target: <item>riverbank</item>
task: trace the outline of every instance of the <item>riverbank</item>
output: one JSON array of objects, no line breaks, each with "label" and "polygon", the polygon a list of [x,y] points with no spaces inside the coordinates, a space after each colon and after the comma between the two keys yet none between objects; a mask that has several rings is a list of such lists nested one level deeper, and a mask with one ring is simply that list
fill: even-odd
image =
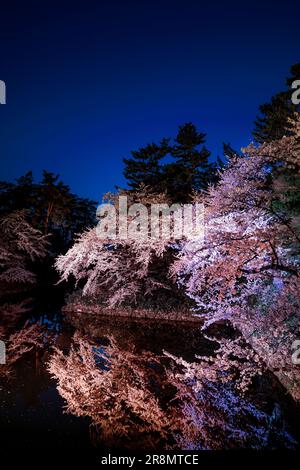
[{"label": "riverbank", "polygon": [[169,312],[156,310],[125,308],[110,308],[99,305],[86,304],[80,303],[71,303],[66,305],[62,308],[62,312],[67,315],[71,314],[80,316],[81,315],[89,315],[105,317],[124,318],[135,320],[142,320],[152,322],[152,321],[173,322],[171,321],[193,323],[200,325],[203,323],[203,320],[188,310],[179,311],[181,310],[174,310]]}]

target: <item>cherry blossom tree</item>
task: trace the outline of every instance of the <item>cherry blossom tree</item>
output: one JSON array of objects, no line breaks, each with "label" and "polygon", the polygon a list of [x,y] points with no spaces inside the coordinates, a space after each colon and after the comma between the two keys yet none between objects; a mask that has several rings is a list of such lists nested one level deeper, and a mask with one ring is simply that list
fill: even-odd
[{"label": "cherry blossom tree", "polygon": [[[188,240],[173,267],[173,271],[186,286],[187,292],[196,302],[199,308],[205,313],[214,314],[216,318],[231,318],[236,305],[247,305],[252,292],[264,292],[264,287],[276,282],[289,283],[292,278],[299,276],[299,231],[295,227],[294,220],[287,214],[275,208],[274,202],[279,196],[269,183],[270,178],[269,163],[279,162],[291,168],[294,153],[297,152],[297,137],[290,137],[260,147],[256,149],[252,146],[244,150],[245,154],[244,158],[233,158],[221,175],[219,184],[210,189],[205,199],[205,243]],[[297,168],[297,160],[294,164],[295,172]]]},{"label": "cherry blossom tree", "polygon": [[47,237],[43,236],[40,231],[33,228],[26,220],[26,213],[23,211],[18,211],[5,216],[1,217],[0,222],[0,296],[1,300],[0,309],[0,330],[1,338],[5,343],[7,351],[7,365],[0,368],[2,373],[8,375],[12,373],[12,367],[15,362],[35,345],[39,343],[39,334],[36,327],[26,325],[22,328],[12,332],[22,315],[29,310],[28,304],[31,299],[13,299],[12,295],[21,291],[25,286],[35,283],[35,276],[32,270],[31,263],[36,260],[45,256],[47,251]]},{"label": "cherry blossom tree", "polygon": [[[298,369],[291,364],[291,345],[299,333],[299,258],[300,252],[299,207],[289,203],[299,189],[300,174],[299,169],[299,147],[300,127],[298,118],[294,124],[294,135],[255,148],[252,144],[244,150],[244,157],[233,157],[220,176],[219,184],[210,188],[205,199],[205,242],[187,241],[172,268],[173,273],[186,288],[187,294],[195,301],[199,315],[203,316],[205,320],[204,328],[221,320],[228,320],[247,338],[251,338],[251,343],[273,370],[289,368],[287,375],[293,375],[294,390],[299,389],[300,379]],[[283,188],[280,179],[292,173],[296,187]]]},{"label": "cherry blossom tree", "polygon": [[[174,299],[180,295],[180,289],[175,280],[169,276],[169,267],[178,250],[178,245],[172,241],[161,238],[141,237],[123,239],[117,235],[113,240],[109,236],[102,238],[98,237],[97,229],[93,228],[80,235],[71,249],[64,255],[58,257],[56,261],[56,267],[61,276],[61,280],[66,280],[73,277],[78,285],[83,285],[82,296],[93,296],[96,302],[103,302],[110,307],[118,306],[124,303],[135,305],[140,305],[144,303],[144,299],[150,298],[154,295],[162,295],[161,304],[165,292],[165,298]],[[151,194],[147,188],[142,187],[140,192],[110,194],[106,197],[117,207],[119,195],[126,194],[128,198],[128,206],[141,201],[146,207],[152,203],[166,202],[165,194]]]},{"label": "cherry blossom tree", "polygon": [[45,256],[47,247],[47,238],[29,224],[26,220],[24,211],[18,211],[2,217],[0,221],[0,283],[5,283],[5,285],[18,284],[30,284],[35,281],[35,277],[32,271],[29,267],[29,262]]},{"label": "cherry blossom tree", "polygon": [[[256,147],[252,145],[243,150],[243,156],[233,155],[225,169],[221,172],[218,184],[210,187],[207,193],[194,193],[194,203],[205,203],[205,239],[184,239],[180,241],[148,238],[144,239],[98,238],[95,228],[82,234],[71,249],[55,262],[63,281],[73,276],[79,285],[83,286],[83,295],[92,296],[95,302],[104,300],[110,307],[128,303],[136,307],[147,296],[158,299],[162,290],[170,298],[175,298],[184,291],[193,302],[195,312],[204,318],[203,330],[213,323],[226,320],[241,332],[262,356],[272,370],[289,368],[294,382],[300,384],[298,371],[291,372],[291,346],[299,331],[299,269],[300,239],[299,226],[300,214],[298,200],[300,175],[299,154],[300,125],[299,116],[290,124],[293,131],[288,137]],[[154,196],[142,187],[140,192],[130,193],[131,201],[148,203],[166,200],[164,194]],[[237,346],[232,340],[225,345],[228,351]],[[115,202],[118,195],[109,195]]]}]

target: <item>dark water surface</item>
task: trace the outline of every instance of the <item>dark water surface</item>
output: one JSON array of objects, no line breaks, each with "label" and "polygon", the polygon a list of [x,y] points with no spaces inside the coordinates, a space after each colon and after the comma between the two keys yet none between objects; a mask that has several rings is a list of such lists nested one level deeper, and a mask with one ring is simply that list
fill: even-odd
[{"label": "dark water surface", "polygon": [[[65,405],[56,388],[56,382],[49,376],[46,366],[52,348],[46,345],[43,350],[33,351],[24,356],[16,365],[13,376],[9,381],[0,380],[0,411],[1,445],[5,447],[11,445],[32,448],[39,446],[46,446],[54,449],[61,446],[93,448],[95,443],[88,418],[79,418],[63,412]],[[75,315],[72,324],[64,319],[59,310],[45,313],[35,313],[30,316],[30,322],[41,324],[54,339],[54,344],[63,350],[68,351],[74,331],[80,330],[101,345],[107,344],[107,336],[113,335],[120,347],[134,347],[136,352],[150,351],[158,356],[164,350],[190,361],[194,360],[195,354],[201,355],[210,354],[214,348],[214,344],[203,338],[199,327],[194,324],[182,324],[130,322],[124,319],[110,321],[106,318],[99,319],[95,324]],[[258,381],[252,394],[253,403],[261,405],[282,422],[282,426],[298,441],[299,410],[288,397],[271,374],[266,374]]]}]

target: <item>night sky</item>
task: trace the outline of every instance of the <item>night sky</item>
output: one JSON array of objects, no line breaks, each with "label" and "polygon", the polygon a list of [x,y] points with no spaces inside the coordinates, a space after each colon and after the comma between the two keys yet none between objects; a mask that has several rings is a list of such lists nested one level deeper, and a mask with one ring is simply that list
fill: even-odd
[{"label": "night sky", "polygon": [[122,160],[131,150],[166,136],[174,136],[179,125],[190,120],[207,133],[207,145],[214,155],[221,153],[222,141],[230,142],[235,149],[247,145],[251,139],[252,123],[257,113],[258,105],[268,100],[272,94],[282,89],[291,64],[300,61],[300,2],[279,2],[261,0],[254,2],[152,0],[128,1],[43,1],[37,2],[8,0],[0,2],[0,79],[7,83],[7,105],[0,105],[0,132],[1,180],[11,180],[32,169],[36,178],[40,179],[42,168],[59,173],[64,181],[79,195],[99,200],[104,192],[114,189],[114,185],[125,185]]}]

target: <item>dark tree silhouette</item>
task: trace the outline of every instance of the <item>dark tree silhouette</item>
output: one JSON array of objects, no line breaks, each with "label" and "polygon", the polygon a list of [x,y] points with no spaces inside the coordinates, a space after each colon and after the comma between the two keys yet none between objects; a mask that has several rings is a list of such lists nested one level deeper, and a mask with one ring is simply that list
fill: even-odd
[{"label": "dark tree silhouette", "polygon": [[23,176],[17,179],[15,183],[4,182],[0,182],[0,215],[3,216],[19,210],[26,210],[26,218],[31,225],[45,234],[51,234],[50,241],[51,242],[50,249],[54,254],[64,251],[69,247],[75,234],[95,224],[96,202],[79,197],[71,192],[69,186],[65,185],[59,178],[59,176],[47,171],[43,171],[42,181],[38,183],[34,182],[32,172],[28,172]]},{"label": "dark tree silhouette", "polygon": [[189,123],[180,126],[173,143],[169,139],[163,138],[159,144],[152,143],[136,151],[131,151],[131,158],[124,158],[125,167],[124,170],[124,175],[127,180],[129,188],[133,190],[137,190],[143,185],[148,186],[152,192],[166,192],[170,200],[174,202],[185,202],[189,201],[194,190],[198,191],[205,190],[209,184],[217,181],[217,170],[221,165],[221,160],[219,159],[215,162],[210,162],[210,153],[205,146],[205,133],[199,132],[194,124]]},{"label": "dark tree silhouette", "polygon": [[260,114],[254,122],[253,136],[258,143],[269,142],[281,139],[284,135],[288,136],[291,135],[291,128],[289,119],[292,119],[295,112],[299,112],[299,106],[292,103],[291,99],[292,91],[291,86],[294,80],[300,79],[300,62],[293,65],[290,70],[290,75],[286,80],[287,90],[278,93],[272,97],[270,102],[262,104],[259,108]]},{"label": "dark tree silhouette", "polygon": [[123,159],[125,166],[124,175],[128,182],[129,187],[134,190],[137,190],[140,186],[142,184],[146,185],[159,192],[162,188],[161,187],[163,176],[161,161],[170,151],[169,143],[169,139],[163,138],[159,144],[151,143],[140,149],[131,152],[131,158],[125,158]]}]

